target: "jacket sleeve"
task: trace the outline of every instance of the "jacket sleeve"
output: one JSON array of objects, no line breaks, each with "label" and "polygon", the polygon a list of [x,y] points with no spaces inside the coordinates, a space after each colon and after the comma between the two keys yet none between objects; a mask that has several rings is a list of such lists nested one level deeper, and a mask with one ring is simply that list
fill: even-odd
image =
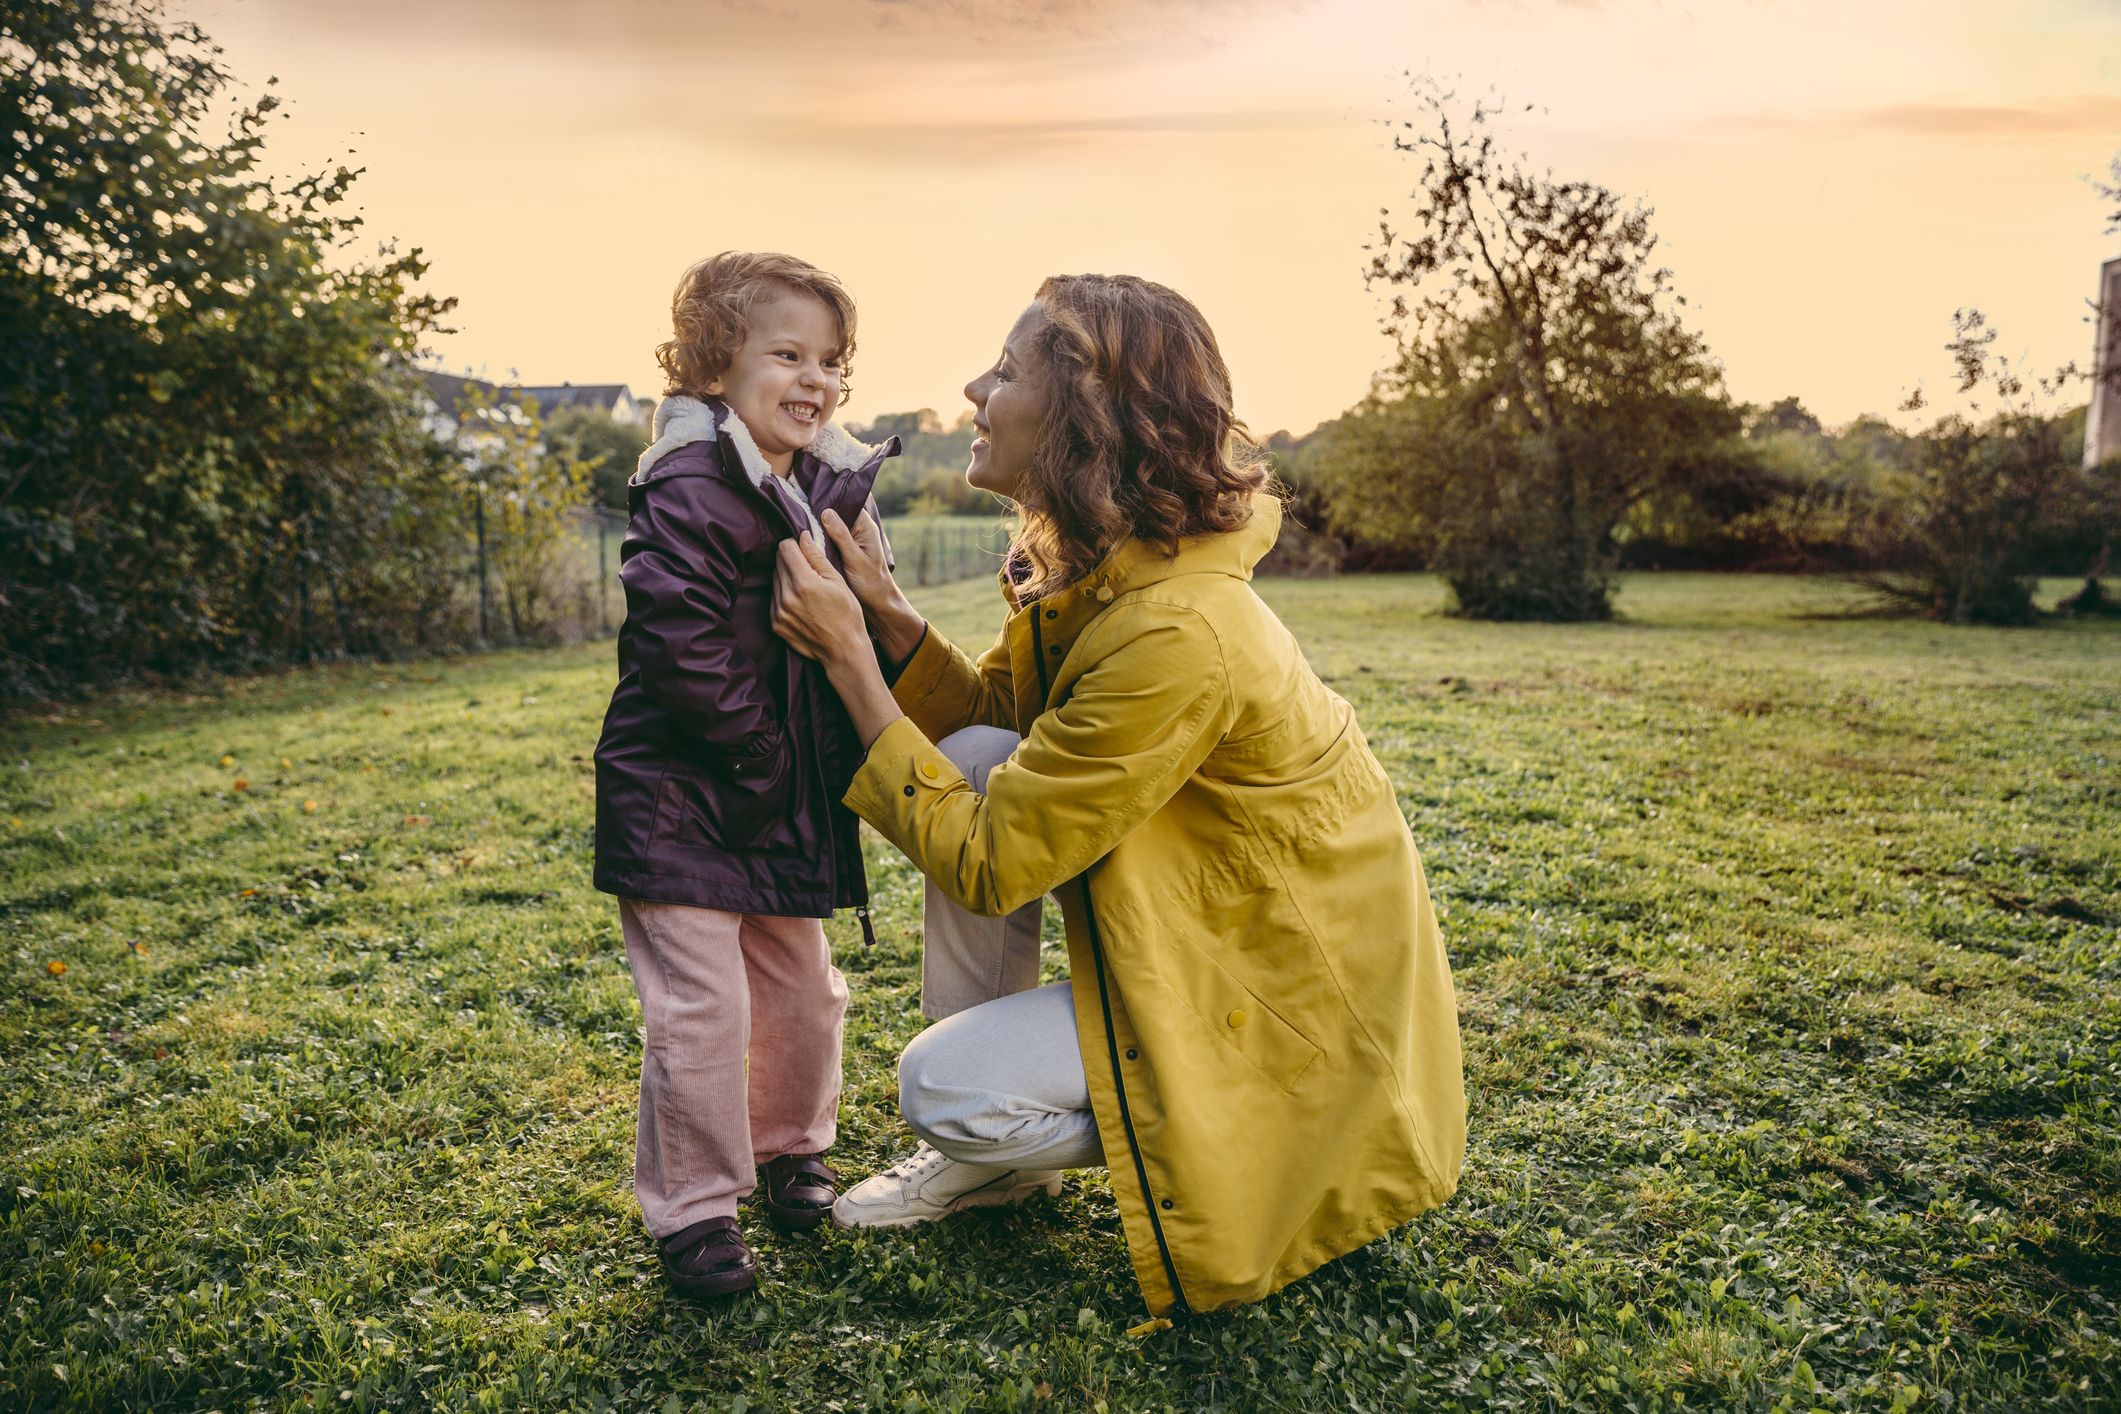
[{"label": "jacket sleeve", "polygon": [[970,725],[989,725],[1017,729],[1012,669],[1006,626],[994,644],[975,662],[930,624],[919,646],[891,682],[895,702],[932,742]]},{"label": "jacket sleeve", "polygon": [[710,514],[702,490],[711,483],[695,477],[670,477],[640,499],[624,542],[620,574],[628,605],[628,625],[645,694],[671,714],[677,728],[703,747],[699,755],[760,797],[756,804],[761,818],[783,807],[793,779],[791,753],[779,712],[752,659],[736,644],[729,617],[741,576],[738,552],[730,531]]},{"label": "jacket sleeve", "polygon": [[844,800],[957,903],[978,915],[1003,915],[1082,873],[1163,806],[1198,768],[1228,730],[1233,701],[1218,639],[1206,619],[1190,608],[1152,604],[1105,616],[1075,649],[1093,656],[1063,705],[1040,716],[1014,755],[990,773],[985,794],[976,793],[910,717],[899,719],[877,739]]}]

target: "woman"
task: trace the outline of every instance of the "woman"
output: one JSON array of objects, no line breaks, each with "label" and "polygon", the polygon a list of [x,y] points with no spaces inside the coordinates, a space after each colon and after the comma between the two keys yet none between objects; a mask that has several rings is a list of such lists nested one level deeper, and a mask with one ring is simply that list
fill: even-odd
[{"label": "woman", "polygon": [[[1449,965],[1396,795],[1342,699],[1326,688],[1248,581],[1280,525],[1264,467],[1240,461],[1229,377],[1206,321],[1176,292],[1130,276],[1049,278],[1009,334],[998,362],[965,389],[977,412],[969,481],[1018,503],[1024,521],[1002,581],[1011,610],[999,639],[976,663],[928,628],[890,579],[873,522],[824,526],[843,551],[844,577],[807,538],[781,546],[775,627],[794,648],[821,661],[868,751],[845,801],[929,876],[923,1009],[942,1019],[911,1045],[901,1065],[901,1106],[923,1149],[841,1196],[834,1216],[853,1225],[898,1225],[1057,1188],[1059,1168],[1105,1162],[1137,1276],[1153,1315],[1253,1301],[1448,1198],[1463,1159],[1464,1101]],[[1073,980],[1035,989],[1038,901],[1050,891],[1061,901]]]}]

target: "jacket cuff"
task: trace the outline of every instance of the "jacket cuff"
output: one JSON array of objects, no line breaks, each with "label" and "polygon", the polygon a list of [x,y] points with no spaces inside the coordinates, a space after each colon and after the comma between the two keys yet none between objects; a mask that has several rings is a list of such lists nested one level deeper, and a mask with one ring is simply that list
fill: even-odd
[{"label": "jacket cuff", "polygon": [[887,687],[893,687],[926,644],[931,631],[929,625],[924,621],[922,634],[913,651],[905,660],[894,663],[885,656],[879,643],[878,654],[879,664]]},{"label": "jacket cuff", "polygon": [[914,652],[887,680],[895,700],[902,710],[913,713],[944,683],[953,664],[949,642],[929,625]]},{"label": "jacket cuff", "polygon": [[842,802],[920,867],[924,863],[917,853],[917,822],[923,809],[967,783],[958,769],[908,716],[894,720],[873,742]]}]

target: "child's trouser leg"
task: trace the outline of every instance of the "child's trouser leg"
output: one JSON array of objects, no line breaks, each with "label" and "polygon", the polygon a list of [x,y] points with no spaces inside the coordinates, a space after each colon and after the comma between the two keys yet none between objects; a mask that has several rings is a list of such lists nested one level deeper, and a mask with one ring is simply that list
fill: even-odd
[{"label": "child's trouser leg", "polygon": [[836,1113],[841,1084],[842,1035],[848,992],[843,976],[832,964],[821,919],[748,915],[742,919],[741,939],[753,1021],[749,1082],[751,1137],[757,1163],[785,1154],[818,1153],[830,1148],[836,1136]]},{"label": "child's trouser leg", "polygon": [[[976,915],[953,903],[931,879],[924,884],[922,1012],[930,1020],[941,1020],[970,1007],[1035,987],[1038,979],[1042,900],[1034,900],[1001,919]],[[1021,740],[1015,733],[999,728],[975,725],[952,734],[938,743],[938,748],[957,767],[975,791],[984,792],[991,768],[1007,760]]]},{"label": "child's trouser leg", "polygon": [[756,1185],[743,1065],[750,1032],[750,1000],[740,942],[741,915],[716,910],[621,899],[621,922],[645,1027],[635,1165],[636,1191],[650,1235],[664,1237],[703,1219],[735,1215],[740,1202]]}]

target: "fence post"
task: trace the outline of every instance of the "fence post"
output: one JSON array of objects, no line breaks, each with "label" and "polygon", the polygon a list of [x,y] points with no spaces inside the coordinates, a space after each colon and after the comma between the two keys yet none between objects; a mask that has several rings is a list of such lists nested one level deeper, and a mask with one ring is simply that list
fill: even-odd
[{"label": "fence post", "polygon": [[609,576],[608,561],[608,521],[605,507],[599,506],[596,510],[599,537],[599,619],[601,632],[610,632],[608,606]]},{"label": "fence post", "polygon": [[486,531],[483,504],[483,484],[475,481],[474,486],[480,633],[482,646],[490,641],[490,598]]},{"label": "fence post", "polygon": [[297,605],[297,661],[305,664],[312,661],[311,636],[311,591],[307,547],[309,522],[307,506],[296,517],[292,528]]}]

